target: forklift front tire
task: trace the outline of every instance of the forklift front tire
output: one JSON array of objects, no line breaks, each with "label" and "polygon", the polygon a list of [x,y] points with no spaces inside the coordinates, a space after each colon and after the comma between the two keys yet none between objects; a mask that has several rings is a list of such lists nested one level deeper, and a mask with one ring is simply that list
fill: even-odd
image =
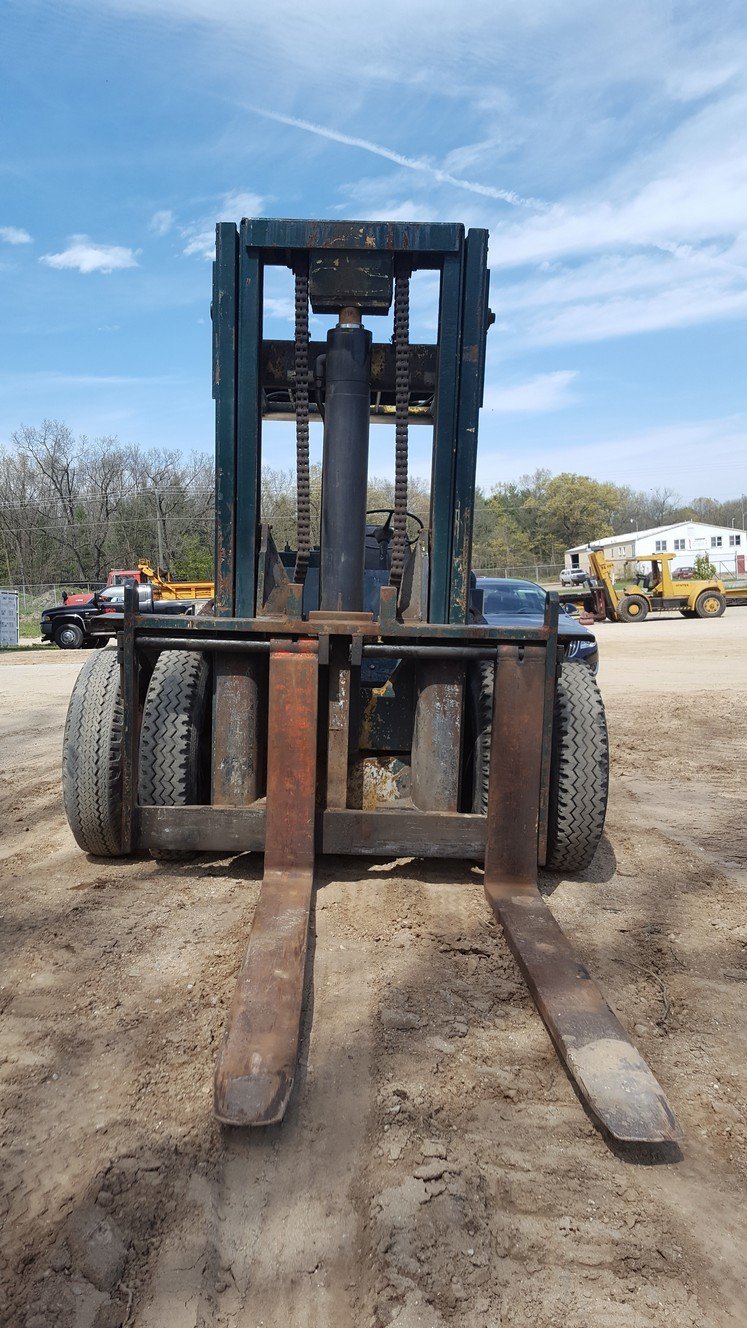
[{"label": "forklift front tire", "polygon": [[123,709],[117,651],[99,651],[89,657],[77,676],[68,708],[63,741],[63,798],[67,819],[76,841],[84,851],[95,856],[114,857],[122,855],[121,805],[122,787],[121,758],[122,749]]},{"label": "forklift front tire", "polygon": [[563,664],[559,673],[556,691],[550,778],[547,867],[551,871],[579,871],[589,866],[598,847],[604,827],[608,795],[609,771],[608,735],[603,701],[597,684],[589,669],[582,663]]},{"label": "forklift front tire", "polygon": [[[163,650],[158,657],[150,679],[143,709],[139,758],[139,803],[145,806],[178,806],[207,803],[209,790],[210,668],[203,654],[195,652]],[[179,860],[190,855],[169,850],[152,850],[154,856],[167,860]]]},{"label": "forklift front tire", "polygon": [[618,614],[621,620],[625,622],[639,622],[644,620],[648,614],[649,608],[648,603],[644,597],[639,595],[629,595],[624,597],[619,601],[618,608]]},{"label": "forklift front tire", "polygon": [[[584,663],[566,663],[560,669],[556,690],[550,780],[547,868],[552,871],[581,870],[589,865],[597,849],[604,827],[608,794],[609,758],[606,719],[602,697],[595,679]],[[492,662],[481,661],[472,666],[468,675],[469,721],[468,755],[465,770],[470,786],[472,811],[485,815],[487,811],[492,738],[492,720],[494,669]]]}]

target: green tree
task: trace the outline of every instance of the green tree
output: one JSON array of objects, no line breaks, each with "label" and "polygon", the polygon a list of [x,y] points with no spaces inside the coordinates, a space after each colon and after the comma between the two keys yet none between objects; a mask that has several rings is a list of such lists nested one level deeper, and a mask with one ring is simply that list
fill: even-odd
[{"label": "green tree", "polygon": [[531,563],[535,561],[533,544],[499,494],[486,498],[480,487],[476,490],[473,547],[473,566],[477,568],[505,567]]},{"label": "green tree", "polygon": [[214,556],[212,547],[209,547],[201,536],[196,534],[187,537],[182,541],[180,553],[171,564],[170,575],[174,580],[189,581],[208,581],[213,579]]},{"label": "green tree", "polygon": [[546,544],[550,539],[560,553],[570,547],[598,539],[615,532],[611,521],[618,502],[618,492],[613,484],[600,482],[582,475],[563,473],[548,480],[541,493],[528,499],[526,504],[533,516],[538,539]]},{"label": "green tree", "polygon": [[709,580],[715,578],[717,574],[716,569],[705,552],[697,555],[694,565],[694,578],[697,580]]}]

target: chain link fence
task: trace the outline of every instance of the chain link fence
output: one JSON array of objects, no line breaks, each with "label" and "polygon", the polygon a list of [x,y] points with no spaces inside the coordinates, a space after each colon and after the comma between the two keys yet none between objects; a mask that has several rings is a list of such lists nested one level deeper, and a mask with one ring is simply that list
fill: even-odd
[{"label": "chain link fence", "polygon": [[559,582],[560,572],[564,564],[560,563],[549,564],[531,563],[532,564],[495,566],[487,568],[475,568],[475,576],[480,577],[507,578],[530,580],[543,584],[555,584]]},{"label": "chain link fence", "polygon": [[105,582],[100,580],[88,582],[69,582],[47,583],[36,585],[1,585],[0,589],[6,589],[18,591],[19,633],[21,640],[34,640],[40,638],[40,619],[42,610],[62,603],[63,590],[69,594],[78,593],[88,594],[104,588]]},{"label": "chain link fence", "polygon": [[62,602],[62,593],[92,593],[105,587],[106,582],[102,580],[85,582],[68,582],[46,583],[35,585],[3,584],[0,588],[17,591],[19,595],[19,608],[21,613],[32,612]]}]

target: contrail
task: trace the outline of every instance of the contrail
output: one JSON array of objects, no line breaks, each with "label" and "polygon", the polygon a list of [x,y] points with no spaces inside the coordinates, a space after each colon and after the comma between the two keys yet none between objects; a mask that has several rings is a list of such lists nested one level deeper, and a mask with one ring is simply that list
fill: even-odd
[{"label": "contrail", "polygon": [[369,140],[345,134],[318,124],[251,105],[246,105],[245,109],[270,120],[299,129],[326,139],[369,152],[411,170],[428,175],[440,182],[450,184],[481,196],[505,202],[517,207],[525,207],[544,210],[547,206],[543,201],[532,198],[524,198],[514,192],[485,185],[458,177],[444,171],[425,160],[410,158]]}]

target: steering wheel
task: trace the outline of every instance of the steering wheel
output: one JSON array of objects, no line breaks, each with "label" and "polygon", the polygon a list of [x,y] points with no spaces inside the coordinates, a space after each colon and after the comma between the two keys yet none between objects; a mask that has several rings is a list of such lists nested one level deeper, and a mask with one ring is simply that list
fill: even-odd
[{"label": "steering wheel", "polygon": [[[394,514],[394,508],[386,509],[368,509],[365,516],[385,515],[386,519],[381,528],[382,531],[387,532],[390,530]],[[424,529],[424,522],[414,513],[407,511],[405,515],[416,523],[421,531]],[[410,547],[417,541],[417,535],[411,539],[407,537],[407,542]],[[379,540],[386,538],[386,534]]]}]

